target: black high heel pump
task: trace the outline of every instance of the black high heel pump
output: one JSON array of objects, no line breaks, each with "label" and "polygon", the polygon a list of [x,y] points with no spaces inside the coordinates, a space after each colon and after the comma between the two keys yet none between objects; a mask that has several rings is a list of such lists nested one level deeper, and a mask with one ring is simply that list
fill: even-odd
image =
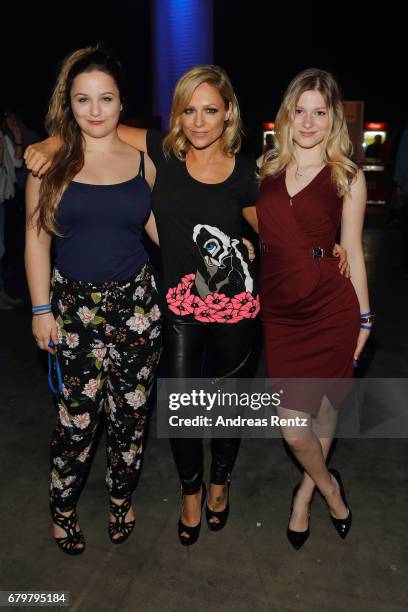
[{"label": "black high heel pump", "polygon": [[333,469],[328,470],[337,481],[340,487],[340,493],[342,500],[344,504],[348,510],[348,516],[343,519],[335,518],[330,513],[330,517],[335,528],[338,533],[342,539],[345,539],[350,529],[352,521],[352,513],[350,508],[347,503],[344,490],[343,484],[341,479],[340,474],[337,470]]},{"label": "black high heel pump", "polygon": [[[310,531],[309,527],[304,531],[300,532],[291,530],[288,525],[287,532],[287,537],[289,541],[296,550],[299,550],[304,544],[310,535]],[[291,506],[290,513],[290,517],[293,511],[294,499],[300,486],[300,482],[293,489]],[[310,516],[310,505],[309,507],[309,518]]]}]

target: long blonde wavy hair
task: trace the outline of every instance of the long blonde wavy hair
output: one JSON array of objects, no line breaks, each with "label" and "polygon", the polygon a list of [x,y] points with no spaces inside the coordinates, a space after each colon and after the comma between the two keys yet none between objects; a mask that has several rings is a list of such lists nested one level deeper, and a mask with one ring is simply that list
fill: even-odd
[{"label": "long blonde wavy hair", "polygon": [[355,163],[351,159],[353,150],[346,123],[344,109],[338,84],[330,72],[312,68],[303,71],[296,76],[288,86],[276,117],[275,126],[275,148],[267,153],[260,171],[261,180],[269,176],[275,176],[284,171],[289,162],[294,159],[293,124],[297,104],[302,93],[313,90],[318,91],[324,99],[329,115],[329,129],[322,145],[323,161],[331,167],[332,180],[337,189],[338,195],[342,197],[350,191],[350,185],[357,175],[358,169]]},{"label": "long blonde wavy hair", "polygon": [[119,90],[121,99],[123,101],[123,76],[120,63],[107,51],[98,45],[77,50],[67,57],[62,64],[50,102],[45,121],[45,126],[48,134],[52,136],[57,135],[61,137],[62,143],[61,147],[55,155],[52,166],[42,179],[38,205],[32,216],[37,216],[37,230],[42,229],[51,234],[60,235],[57,225],[57,217],[59,206],[62,196],[70,183],[83,167],[84,161],[83,136],[72,112],[70,95],[73,82],[76,76],[82,73],[97,70],[110,75],[114,80]]},{"label": "long blonde wavy hair", "polygon": [[207,83],[217,89],[224,101],[226,110],[231,104],[231,112],[229,118],[226,122],[221,138],[222,151],[227,155],[237,154],[241,147],[241,135],[242,131],[239,105],[230,80],[224,69],[215,65],[199,65],[188,70],[179,80],[176,85],[173,97],[171,114],[169,124],[170,130],[163,142],[164,153],[169,157],[171,150],[179,160],[185,160],[185,156],[189,146],[188,140],[184,134],[181,123],[182,114],[189,104],[196,88],[203,83]]}]

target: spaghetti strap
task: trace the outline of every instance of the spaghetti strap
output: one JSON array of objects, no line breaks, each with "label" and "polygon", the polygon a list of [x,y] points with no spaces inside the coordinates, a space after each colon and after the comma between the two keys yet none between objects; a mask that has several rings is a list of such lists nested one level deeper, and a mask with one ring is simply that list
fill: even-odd
[{"label": "spaghetti strap", "polygon": [[144,156],[144,152],[140,151],[140,163],[139,167],[138,176],[141,176],[144,180],[145,178],[145,167]]}]

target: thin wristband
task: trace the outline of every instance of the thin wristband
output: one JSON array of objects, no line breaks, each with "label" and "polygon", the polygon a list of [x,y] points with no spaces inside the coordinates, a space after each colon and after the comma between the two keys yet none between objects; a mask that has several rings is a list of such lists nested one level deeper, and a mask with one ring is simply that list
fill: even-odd
[{"label": "thin wristband", "polygon": [[35,316],[38,316],[46,314],[48,314],[52,313],[51,309],[49,310],[45,310],[40,312],[36,312],[32,313],[34,317]]},{"label": "thin wristband", "polygon": [[362,324],[360,326],[361,329],[365,329],[370,330],[372,329],[372,324],[371,326]]},{"label": "thin wristband", "polygon": [[361,318],[362,317],[369,316],[373,314],[372,311],[369,311],[365,313],[360,313]]},{"label": "thin wristband", "polygon": [[51,303],[46,304],[34,306],[32,308],[32,312],[38,312],[43,310],[50,309],[51,307]]}]

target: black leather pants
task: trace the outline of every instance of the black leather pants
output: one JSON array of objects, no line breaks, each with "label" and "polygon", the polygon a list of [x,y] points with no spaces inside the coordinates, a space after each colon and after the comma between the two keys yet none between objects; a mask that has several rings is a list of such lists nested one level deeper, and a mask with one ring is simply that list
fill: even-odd
[{"label": "black leather pants", "polygon": [[[199,378],[203,376],[206,359],[208,354],[210,370],[206,375],[217,378],[238,376],[245,377],[248,368],[258,325],[256,320],[247,319],[234,324],[211,323],[203,325],[192,323],[179,323],[165,319],[164,328],[164,345],[167,367],[166,376],[170,378]],[[203,473],[203,447],[201,438],[187,439],[171,439],[172,450],[184,493],[195,494],[200,490]],[[220,485],[225,483],[232,470],[241,440],[233,438],[213,438],[211,442],[211,482]]]}]

